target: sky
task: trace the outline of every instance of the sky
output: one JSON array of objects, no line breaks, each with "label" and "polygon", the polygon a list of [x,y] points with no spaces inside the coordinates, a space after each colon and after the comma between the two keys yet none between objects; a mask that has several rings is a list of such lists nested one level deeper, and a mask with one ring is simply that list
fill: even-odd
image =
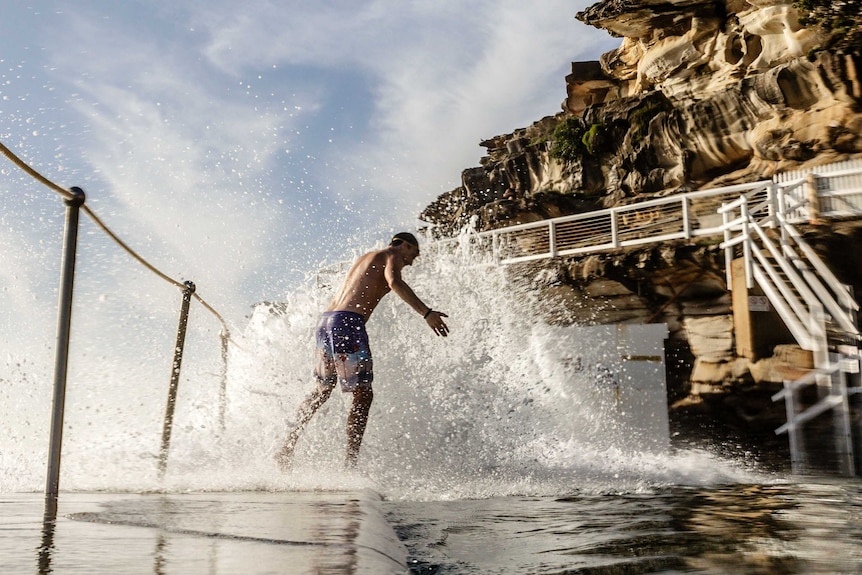
[{"label": "sky", "polygon": [[[560,111],[571,61],[594,60],[620,42],[574,19],[590,2],[557,0],[419,1],[175,1],[90,0],[74,2],[9,2],[0,24],[0,141],[39,172],[62,187],[83,187],[89,207],[130,246],[171,278],[194,281],[199,294],[233,324],[240,324],[254,302],[279,299],[307,274],[381,244],[396,231],[417,229],[419,212],[440,194],[459,186],[461,170],[480,165],[482,139],[511,132]],[[0,157],[0,247],[4,262],[0,282],[7,304],[0,312],[3,325],[50,327],[55,302],[64,209],[60,197]],[[86,290],[94,307],[111,305],[119,292],[136,294],[116,309],[142,310],[163,295],[140,266],[120,251],[87,219],[82,217],[76,290]]]}]

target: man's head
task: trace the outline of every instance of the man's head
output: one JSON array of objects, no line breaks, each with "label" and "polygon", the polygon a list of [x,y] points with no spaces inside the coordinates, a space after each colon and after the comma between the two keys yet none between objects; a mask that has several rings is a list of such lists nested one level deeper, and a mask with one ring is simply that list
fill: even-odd
[{"label": "man's head", "polygon": [[391,244],[392,246],[398,245],[402,242],[406,242],[411,244],[416,247],[418,247],[419,243],[414,235],[408,232],[399,232],[392,237]]},{"label": "man's head", "polygon": [[405,265],[411,265],[414,259],[419,256],[419,246],[418,241],[414,235],[408,232],[401,232],[394,235],[389,245],[399,251],[404,259]]}]

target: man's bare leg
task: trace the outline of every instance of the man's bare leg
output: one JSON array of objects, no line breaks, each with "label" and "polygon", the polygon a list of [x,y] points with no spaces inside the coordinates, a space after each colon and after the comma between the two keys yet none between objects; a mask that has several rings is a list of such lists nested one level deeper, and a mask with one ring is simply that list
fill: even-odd
[{"label": "man's bare leg", "polygon": [[354,397],[347,421],[347,441],[346,464],[347,468],[352,468],[356,466],[359,452],[368,419],[368,415],[373,399],[373,391],[369,388],[358,388],[353,392]]},{"label": "man's bare leg", "polygon": [[319,385],[315,389],[303,402],[297,410],[297,422],[296,426],[290,433],[283,446],[276,455],[276,460],[281,469],[285,470],[290,467],[296,444],[304,428],[319,408],[327,401],[335,387],[326,385]]}]

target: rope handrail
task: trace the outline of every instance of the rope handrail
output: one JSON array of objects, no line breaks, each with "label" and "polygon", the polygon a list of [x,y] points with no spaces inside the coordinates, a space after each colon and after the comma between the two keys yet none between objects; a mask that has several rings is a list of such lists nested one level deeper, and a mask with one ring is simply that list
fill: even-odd
[{"label": "rope handrail", "polygon": [[70,191],[54,183],[40,174],[40,173],[28,165],[10,150],[10,149],[0,142],[0,151],[11,161],[26,173],[38,181],[61,195],[64,199],[69,200],[75,197]]},{"label": "rope handrail", "polygon": [[[150,271],[165,281],[181,289],[185,289],[185,284],[172,278],[157,268],[140,255],[125,242],[121,239],[88,207],[84,204],[81,208],[88,217],[107,235],[134,259]],[[196,292],[192,295],[206,310],[213,314],[220,323],[225,334],[229,333],[226,323],[220,314]]]},{"label": "rope handrail", "polygon": [[140,263],[146,268],[165,281],[181,289],[184,287],[182,283],[170,277],[152,265],[115,234],[88,206],[84,205],[81,208],[99,228],[132,257]]},{"label": "rope handrail", "polygon": [[48,477],[46,485],[46,517],[56,518],[56,503],[59,490],[60,466],[69,340],[69,329],[72,301],[72,287],[74,282],[79,213],[82,209],[87,216],[111,239],[134,259],[159,278],[183,290],[183,299],[171,373],[171,380],[162,439],[159,470],[162,479],[166,470],[168,449],[173,422],[173,414],[188,319],[189,303],[193,297],[220,322],[222,329],[220,334],[222,367],[218,421],[224,431],[226,404],[226,380],[229,342],[233,342],[226,323],[217,311],[197,294],[194,283],[189,281],[181,283],[167,275],[140,255],[107,226],[85,203],[85,193],[79,188],[65,189],[42,175],[22,160],[6,146],[0,142],[0,152],[34,179],[61,195],[66,205],[66,219],[61,277],[61,299],[59,308],[57,339],[58,343],[55,364],[54,394],[48,460]]},{"label": "rope handrail", "polygon": [[[134,259],[158,277],[180,289],[185,289],[184,283],[170,277],[140,255],[116,234],[87,206],[83,205],[81,209],[102,231]],[[61,195],[66,200],[74,199],[75,195],[70,191],[56,184],[38,172],[21,159],[0,141],[0,152],[26,173],[42,184]],[[195,291],[193,297],[220,322],[224,336],[230,339],[228,327],[223,317]]]}]

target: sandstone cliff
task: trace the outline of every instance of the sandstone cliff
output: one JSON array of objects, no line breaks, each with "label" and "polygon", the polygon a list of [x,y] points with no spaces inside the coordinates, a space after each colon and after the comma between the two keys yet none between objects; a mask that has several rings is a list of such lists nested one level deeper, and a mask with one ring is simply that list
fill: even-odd
[{"label": "sandstone cliff", "polygon": [[567,96],[560,114],[542,119],[531,126],[481,142],[488,152],[480,167],[464,170],[460,187],[443,195],[422,213],[423,219],[449,230],[462,227],[472,215],[480,215],[480,227],[486,228],[641,199],[653,194],[711,187],[769,177],[773,172],[862,155],[862,58],[859,45],[833,52],[818,49],[829,37],[818,29],[800,26],[797,8],[782,2],[730,3],[691,0],[675,2],[656,0],[623,1],[607,0],[577,15],[580,20],[623,37],[620,47],[603,55],[599,62],[575,62],[566,80]]},{"label": "sandstone cliff", "polygon": [[[575,62],[565,83],[567,95],[560,112],[519,130],[480,143],[488,150],[479,167],[464,170],[461,186],[441,196],[420,215],[442,236],[471,224],[482,230],[607,207],[675,193],[768,178],[775,172],[862,156],[862,67],[859,0],[817,5],[809,0],[800,7],[774,0],[605,0],[576,15],[578,19],[622,38],[620,46],[594,62]],[[542,293],[543,311],[549,321],[598,323],[666,321],[672,333],[668,348],[669,383],[676,406],[718,406],[726,421],[770,433],[783,419],[782,407],[768,401],[777,383],[792,376],[807,358],[777,331],[776,346],[762,357],[737,358],[734,351],[730,303],[722,262],[715,245],[670,245],[513,267],[514,279]],[[828,228],[813,237],[822,249],[858,251],[862,235],[852,224],[838,229]],[[860,267],[843,266],[838,276],[862,294]]]}]

